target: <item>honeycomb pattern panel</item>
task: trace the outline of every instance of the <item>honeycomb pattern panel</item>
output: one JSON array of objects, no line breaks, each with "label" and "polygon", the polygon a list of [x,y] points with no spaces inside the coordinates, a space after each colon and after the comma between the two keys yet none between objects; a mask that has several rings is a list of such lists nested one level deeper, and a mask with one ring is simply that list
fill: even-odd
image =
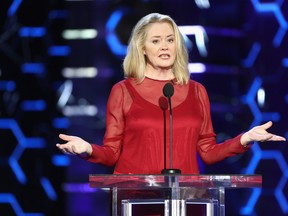
[{"label": "honeycomb pattern panel", "polygon": [[[274,132],[287,137],[287,129],[285,128],[287,117],[287,104],[285,104],[285,97],[287,90],[284,83],[287,82],[287,68],[285,65],[285,59],[287,59],[286,45],[288,41],[287,34],[288,21],[287,18],[288,13],[284,5],[288,3],[284,1],[264,2],[255,0],[251,0],[249,6],[249,10],[253,15],[247,20],[251,28],[248,39],[250,46],[248,50],[246,58],[242,61],[243,67],[247,69],[249,73],[253,74],[253,80],[247,94],[242,97],[242,102],[248,106],[253,117],[250,127],[260,124],[270,120],[274,122],[275,127]],[[240,211],[241,215],[272,215],[270,214],[285,215],[288,213],[287,208],[287,196],[285,196],[285,185],[287,181],[287,176],[286,172],[287,168],[287,148],[282,148],[286,143],[277,144],[269,143],[264,145],[260,143],[255,143],[251,150],[253,154],[247,167],[243,168],[243,173],[251,174],[252,173],[259,173],[263,175],[263,189],[253,189],[252,193],[245,206],[242,207]],[[260,103],[260,99],[259,92],[264,90],[266,93],[266,99],[265,104]],[[271,205],[271,212],[262,206]],[[273,162],[277,164],[278,168],[272,166]],[[278,175],[276,174],[278,169]]]},{"label": "honeycomb pattern panel", "polygon": [[56,93],[58,82],[62,80],[61,74],[54,69],[63,66],[62,64],[51,66],[47,64],[47,60],[53,61],[57,58],[65,59],[66,55],[59,51],[59,47],[68,47],[63,42],[58,40],[54,31],[55,26],[63,26],[65,15],[64,1],[53,2],[49,1],[41,2],[33,0],[23,1],[15,0],[11,1],[2,1],[0,8],[1,17],[0,22],[0,99],[0,121],[1,149],[0,158],[2,175],[1,176],[0,197],[0,215],[56,215],[65,213],[63,206],[64,200],[64,194],[60,184],[65,177],[63,171],[69,163],[66,156],[61,155],[54,149],[58,132],[67,128],[67,121],[57,109],[56,105],[57,97]]}]

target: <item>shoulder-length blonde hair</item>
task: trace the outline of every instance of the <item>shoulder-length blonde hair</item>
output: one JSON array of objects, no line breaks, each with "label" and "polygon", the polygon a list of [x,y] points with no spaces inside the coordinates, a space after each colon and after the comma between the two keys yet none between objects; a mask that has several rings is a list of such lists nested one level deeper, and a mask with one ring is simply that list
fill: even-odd
[{"label": "shoulder-length blonde hair", "polygon": [[184,41],[183,37],[180,32],[177,25],[174,21],[170,16],[157,13],[152,13],[147,15],[140,19],[133,29],[129,42],[127,53],[124,59],[123,64],[124,73],[126,77],[135,78],[137,83],[142,82],[145,77],[145,73],[146,61],[143,50],[144,48],[144,43],[146,39],[148,26],[153,23],[161,23],[165,22],[171,25],[173,29],[175,35],[176,51],[176,58],[172,69],[178,84],[187,84],[190,78],[190,75],[188,69],[188,53]]}]

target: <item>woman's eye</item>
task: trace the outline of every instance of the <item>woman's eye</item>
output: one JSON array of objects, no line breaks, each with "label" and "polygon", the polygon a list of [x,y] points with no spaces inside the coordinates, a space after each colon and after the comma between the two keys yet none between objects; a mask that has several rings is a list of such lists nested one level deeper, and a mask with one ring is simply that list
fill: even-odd
[{"label": "woman's eye", "polygon": [[152,42],[153,44],[157,44],[158,42],[158,40],[153,40]]}]

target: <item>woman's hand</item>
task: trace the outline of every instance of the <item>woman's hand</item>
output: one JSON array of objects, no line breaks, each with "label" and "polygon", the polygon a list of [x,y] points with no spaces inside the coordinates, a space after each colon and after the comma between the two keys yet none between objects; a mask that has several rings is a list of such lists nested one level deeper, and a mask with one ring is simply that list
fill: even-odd
[{"label": "woman's hand", "polygon": [[257,141],[257,142],[274,141],[286,141],[285,137],[280,136],[267,132],[267,128],[268,129],[272,126],[272,122],[270,121],[266,123],[258,126],[253,127],[252,129],[243,134],[240,140],[240,141],[243,146],[247,146],[249,143]]},{"label": "woman's hand", "polygon": [[65,141],[67,142],[63,144],[61,144],[57,143],[56,145],[60,151],[61,151],[66,154],[70,154],[84,156],[82,157],[89,156],[92,154],[92,148],[91,144],[87,142],[79,137],[75,136],[71,136],[63,134],[60,134],[59,137],[60,138]]}]

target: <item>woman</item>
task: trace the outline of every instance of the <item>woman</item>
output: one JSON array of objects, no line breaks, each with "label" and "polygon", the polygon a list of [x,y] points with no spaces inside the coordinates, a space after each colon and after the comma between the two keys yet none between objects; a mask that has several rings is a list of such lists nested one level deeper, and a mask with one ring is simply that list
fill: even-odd
[{"label": "woman", "polygon": [[[212,164],[220,161],[228,157],[246,152],[254,141],[285,141],[284,137],[275,135],[266,131],[273,125],[270,121],[217,145],[211,120],[209,99],[205,88],[199,83],[190,79],[188,68],[188,54],[182,37],[175,22],[168,16],[156,13],[152,13],[142,18],[134,28],[129,42],[128,51],[123,64],[126,79],[115,84],[112,89],[107,104],[106,131],[102,145],[90,144],[79,137],[60,134],[59,136],[65,143],[56,145],[62,152],[77,155],[88,161],[109,166],[115,165],[114,174],[160,174],[164,167],[164,141],[169,139],[169,123],[166,128],[167,133],[164,133],[164,117],[169,121],[169,110],[160,106],[158,102],[167,99],[163,96],[162,89],[167,82],[173,84],[175,93],[171,98],[172,102],[173,116],[173,168],[180,169],[183,174],[198,174],[197,152],[206,164]],[[167,154],[166,166],[169,167],[169,155]]]}]

